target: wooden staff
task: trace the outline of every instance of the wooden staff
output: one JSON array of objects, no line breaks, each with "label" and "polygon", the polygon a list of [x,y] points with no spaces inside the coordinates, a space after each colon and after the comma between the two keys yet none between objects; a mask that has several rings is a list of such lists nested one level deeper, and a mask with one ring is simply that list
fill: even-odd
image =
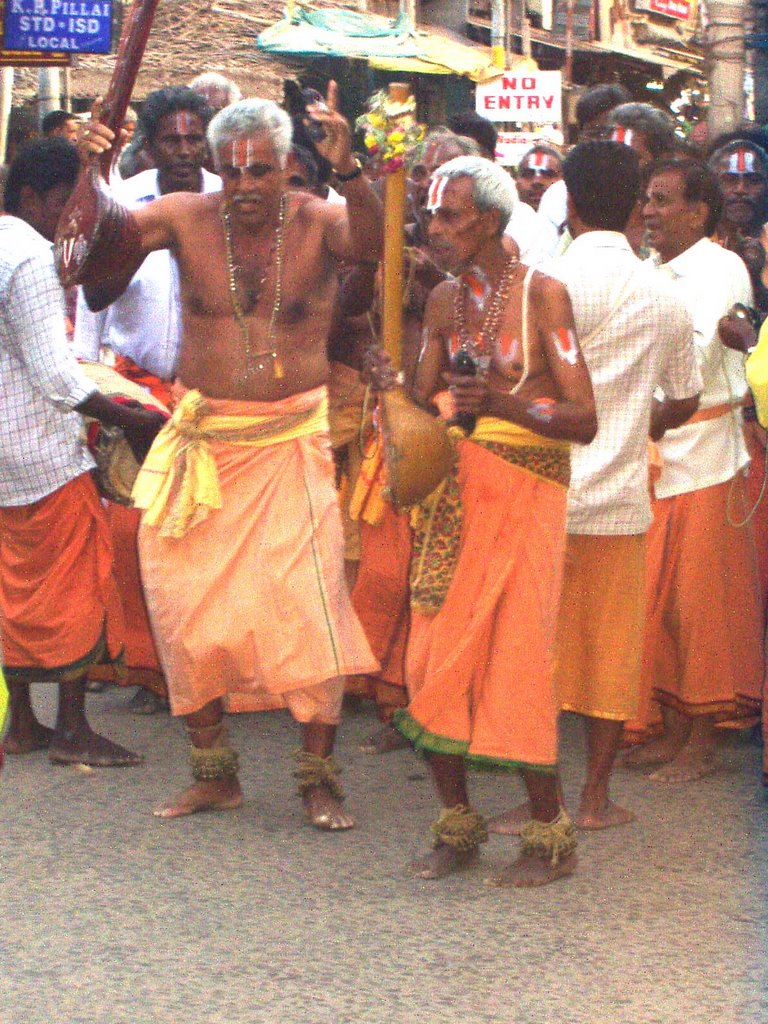
[{"label": "wooden staff", "polygon": [[[403,165],[397,170],[386,175],[385,188],[382,321],[382,338],[384,347],[389,354],[396,369],[400,369],[402,360],[404,253],[404,232],[406,197],[406,169]],[[410,88],[407,83],[391,83],[389,87],[389,98],[391,102],[405,103],[410,95]]]},{"label": "wooden staff", "polygon": [[124,256],[119,244],[126,229],[124,213],[117,209],[107,193],[105,184],[109,179],[111,168],[120,148],[120,132],[159,0],[134,0],[129,16],[123,25],[115,65],[100,113],[101,121],[114,131],[116,137],[114,146],[82,169],[74,190],[60,217],[55,240],[54,255],[60,282],[66,287],[84,282],[89,274],[97,272],[102,278],[112,272],[117,273]]}]

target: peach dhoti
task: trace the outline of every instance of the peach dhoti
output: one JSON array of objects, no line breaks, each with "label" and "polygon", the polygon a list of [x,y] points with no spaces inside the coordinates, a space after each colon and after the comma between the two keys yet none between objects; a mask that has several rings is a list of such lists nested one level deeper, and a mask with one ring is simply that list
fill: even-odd
[{"label": "peach dhoti", "polygon": [[433,753],[457,755],[480,767],[553,771],[557,762],[557,710],[552,681],[552,659],[566,535],[566,490],[569,472],[569,446],[536,435],[510,423],[482,417],[470,439],[460,442],[456,495],[461,512],[455,516],[444,494],[453,487],[451,478],[416,517],[411,584],[413,611],[407,657],[408,708],[395,714],[396,727],[419,749]]},{"label": "peach dhoti", "polygon": [[149,610],[174,714],[188,714],[233,693],[282,699],[299,721],[338,722],[345,674],[375,672],[378,667],[352,608],[344,579],[343,538],[328,438],[326,393],[323,388],[270,403],[207,399],[195,391],[187,392],[150,452],[137,481],[133,499],[144,511],[139,537],[140,560]]}]

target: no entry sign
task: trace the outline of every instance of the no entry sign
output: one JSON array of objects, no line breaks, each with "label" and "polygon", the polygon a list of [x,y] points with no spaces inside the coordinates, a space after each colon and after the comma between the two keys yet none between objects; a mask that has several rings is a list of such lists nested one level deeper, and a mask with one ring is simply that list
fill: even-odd
[{"label": "no entry sign", "polygon": [[109,53],[111,49],[113,0],[5,0],[3,46],[10,50],[36,52],[57,51],[87,53]]},{"label": "no entry sign", "polygon": [[562,77],[560,71],[530,71],[519,74],[509,71],[490,82],[476,85],[476,112],[486,118],[495,121],[547,124],[562,123]]}]

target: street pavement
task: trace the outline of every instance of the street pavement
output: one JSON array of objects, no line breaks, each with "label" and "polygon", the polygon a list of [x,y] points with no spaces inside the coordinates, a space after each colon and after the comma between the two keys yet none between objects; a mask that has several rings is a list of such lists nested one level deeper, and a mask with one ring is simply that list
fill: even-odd
[{"label": "street pavement", "polygon": [[[485,876],[514,857],[517,840],[492,836],[478,866],[441,882],[414,881],[404,870],[409,858],[424,847],[436,809],[424,763],[408,750],[377,757],[359,753],[356,746],[377,724],[369,709],[347,716],[341,729],[338,753],[358,827],[347,834],[325,835],[305,825],[291,775],[298,731],[284,713],[236,716],[231,723],[232,742],[240,751],[246,802],[239,811],[171,821],[153,819],[151,807],[188,780],[182,726],[165,715],[138,719],[123,708],[130,694],[112,687],[89,701],[94,726],[147,756],[142,768],[83,771],[50,765],[44,753],[8,759],[0,778],[0,896],[4,923],[0,943],[0,1024],[764,1024],[768,1021],[766,803],[759,781],[760,749],[742,733],[725,737],[721,771],[698,783],[672,787],[650,782],[645,775],[618,771],[614,795],[638,814],[636,824],[581,837],[578,875],[537,891],[498,890],[482,884]],[[518,780],[480,773],[472,778],[476,806],[489,815],[502,811],[523,796]],[[583,747],[577,722],[563,723],[563,765],[568,800],[576,794]],[[43,721],[53,720],[52,688],[34,688]]]}]

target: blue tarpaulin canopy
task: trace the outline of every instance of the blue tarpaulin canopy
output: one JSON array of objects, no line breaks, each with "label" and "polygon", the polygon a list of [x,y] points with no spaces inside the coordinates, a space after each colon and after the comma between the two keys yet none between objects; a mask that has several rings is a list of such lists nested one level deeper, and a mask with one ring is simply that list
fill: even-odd
[{"label": "blue tarpaulin canopy", "polygon": [[366,60],[373,68],[423,73],[464,75],[475,81],[484,81],[500,74],[500,69],[492,64],[490,48],[463,44],[445,36],[416,29],[404,13],[394,19],[342,9],[308,9],[296,7],[292,17],[284,19],[262,32],[257,38],[257,47],[267,52],[310,57],[339,57]]}]

